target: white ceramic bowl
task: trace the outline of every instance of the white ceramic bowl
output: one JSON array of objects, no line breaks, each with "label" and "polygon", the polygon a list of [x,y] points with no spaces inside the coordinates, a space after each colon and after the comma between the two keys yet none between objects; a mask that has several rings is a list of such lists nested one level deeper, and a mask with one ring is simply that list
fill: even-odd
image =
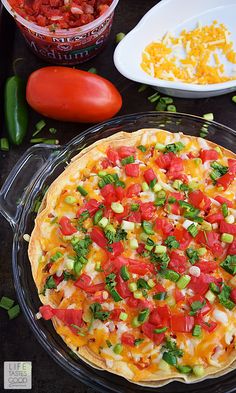
[{"label": "white ceramic bowl", "polygon": [[[197,22],[201,22],[203,25],[210,24],[216,19],[219,23],[223,22],[231,33],[230,39],[235,43],[234,49],[236,50],[236,0],[162,0],[147,13],[133,30],[127,34],[125,38],[120,42],[115,51],[114,56],[115,65],[119,72],[129,79],[152,86],[162,93],[176,97],[193,98],[200,98],[221,95],[236,90],[236,80],[221,83],[202,85],[163,80],[150,76],[142,70],[140,66],[142,53],[146,46],[153,41],[160,39],[169,31],[175,35],[179,33],[183,28],[192,29],[196,27]],[[232,65],[229,72],[236,70],[236,65]]]}]

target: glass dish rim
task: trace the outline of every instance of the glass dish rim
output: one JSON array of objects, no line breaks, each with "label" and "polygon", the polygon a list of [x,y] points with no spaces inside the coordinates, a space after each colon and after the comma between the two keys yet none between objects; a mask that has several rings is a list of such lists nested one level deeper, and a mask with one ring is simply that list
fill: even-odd
[{"label": "glass dish rim", "polygon": [[[67,372],[75,378],[79,377],[82,382],[94,388],[94,383],[97,383],[96,389],[102,389],[104,393],[108,389],[107,391],[112,391],[111,387],[104,386],[102,382],[94,376],[94,380],[91,380],[91,376],[85,374],[83,370],[81,371],[79,367],[75,367],[72,363],[68,362],[62,354],[56,349],[52,343],[44,340],[41,329],[37,324],[33,313],[26,303],[24,296],[24,289],[21,285],[18,275],[17,258],[17,251],[19,239],[19,232],[20,223],[16,229],[13,240],[12,259],[13,268],[14,284],[19,302],[28,323],[37,339],[49,355]],[[207,123],[214,127],[224,130],[236,137],[236,131],[229,127],[213,121],[208,121],[201,117],[183,113],[157,112],[152,111],[148,112],[142,112],[120,116],[110,120],[98,124],[88,128],[75,137],[63,146],[57,146],[57,150],[62,154],[74,147],[76,143],[80,143],[80,139],[91,133],[95,134],[103,129],[103,127],[111,127],[114,125],[122,125],[123,122],[128,121],[134,121],[140,119],[146,119],[165,114],[169,117],[177,120],[183,118],[191,120],[203,125]],[[19,223],[23,219],[24,211],[23,207],[19,219]],[[48,165],[53,165],[53,163],[58,157],[57,155],[52,161],[48,160]],[[30,191],[31,195],[33,192],[33,186]],[[210,379],[214,378],[214,376],[207,378]],[[134,383],[134,390],[136,385]]]}]

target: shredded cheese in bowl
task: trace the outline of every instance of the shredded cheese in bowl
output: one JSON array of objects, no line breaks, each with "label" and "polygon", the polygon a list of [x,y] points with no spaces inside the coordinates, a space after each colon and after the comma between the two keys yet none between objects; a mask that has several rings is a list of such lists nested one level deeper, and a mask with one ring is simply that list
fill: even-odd
[{"label": "shredded cheese in bowl", "polygon": [[226,72],[225,62],[230,65],[236,64],[236,53],[233,47],[233,42],[229,40],[230,33],[224,24],[219,24],[216,20],[210,25],[201,26],[200,24],[194,29],[189,31],[183,30],[177,38],[167,33],[162,40],[150,43],[145,49],[142,54],[141,68],[147,73],[153,77],[171,81],[179,81],[187,83],[202,84],[212,84],[224,82],[236,79],[233,73]]}]

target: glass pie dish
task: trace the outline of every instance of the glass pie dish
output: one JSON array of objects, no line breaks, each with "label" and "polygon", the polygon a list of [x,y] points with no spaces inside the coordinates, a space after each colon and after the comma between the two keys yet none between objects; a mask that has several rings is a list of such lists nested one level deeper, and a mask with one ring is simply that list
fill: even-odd
[{"label": "glass pie dish", "polygon": [[[208,131],[207,139],[236,152],[236,132],[228,127],[190,115],[164,112],[150,112],[123,116],[94,126],[83,132],[64,146],[37,145],[27,150],[23,156],[10,173],[0,192],[0,212],[10,223],[14,233],[12,254],[13,274],[15,287],[20,305],[29,324],[38,340],[44,348],[53,358],[59,364],[68,372],[85,384],[92,387],[101,392],[125,392],[130,393],[140,391],[152,392],[153,388],[139,386],[131,383],[125,379],[94,368],[77,357],[70,350],[56,333],[51,323],[35,317],[40,305],[37,291],[33,279],[27,253],[27,244],[23,238],[24,233],[30,234],[33,228],[35,215],[35,207],[41,199],[49,186],[64,169],[68,162],[85,147],[102,138],[107,137],[121,131],[131,132],[144,128],[156,128],[163,129],[173,132],[182,132],[188,135],[198,136],[203,125],[208,125]],[[212,377],[195,384],[185,384],[176,381],[158,389],[162,393],[179,392],[196,392],[202,389],[212,392],[233,392],[236,384],[236,375],[233,365],[216,378]]]}]

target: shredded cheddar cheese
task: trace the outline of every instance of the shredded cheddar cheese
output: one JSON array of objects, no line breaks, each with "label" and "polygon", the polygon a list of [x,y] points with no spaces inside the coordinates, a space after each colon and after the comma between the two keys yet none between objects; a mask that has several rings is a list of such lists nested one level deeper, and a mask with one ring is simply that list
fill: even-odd
[{"label": "shredded cheddar cheese", "polygon": [[187,83],[202,84],[212,84],[224,82],[236,79],[233,73],[226,72],[225,61],[229,64],[236,64],[236,53],[233,48],[233,42],[229,40],[230,33],[224,24],[219,24],[216,20],[210,25],[202,26],[200,25],[191,31],[183,30],[177,38],[167,33],[162,40],[150,43],[145,49],[142,54],[141,68],[150,75],[156,78],[172,81],[179,81]]}]

